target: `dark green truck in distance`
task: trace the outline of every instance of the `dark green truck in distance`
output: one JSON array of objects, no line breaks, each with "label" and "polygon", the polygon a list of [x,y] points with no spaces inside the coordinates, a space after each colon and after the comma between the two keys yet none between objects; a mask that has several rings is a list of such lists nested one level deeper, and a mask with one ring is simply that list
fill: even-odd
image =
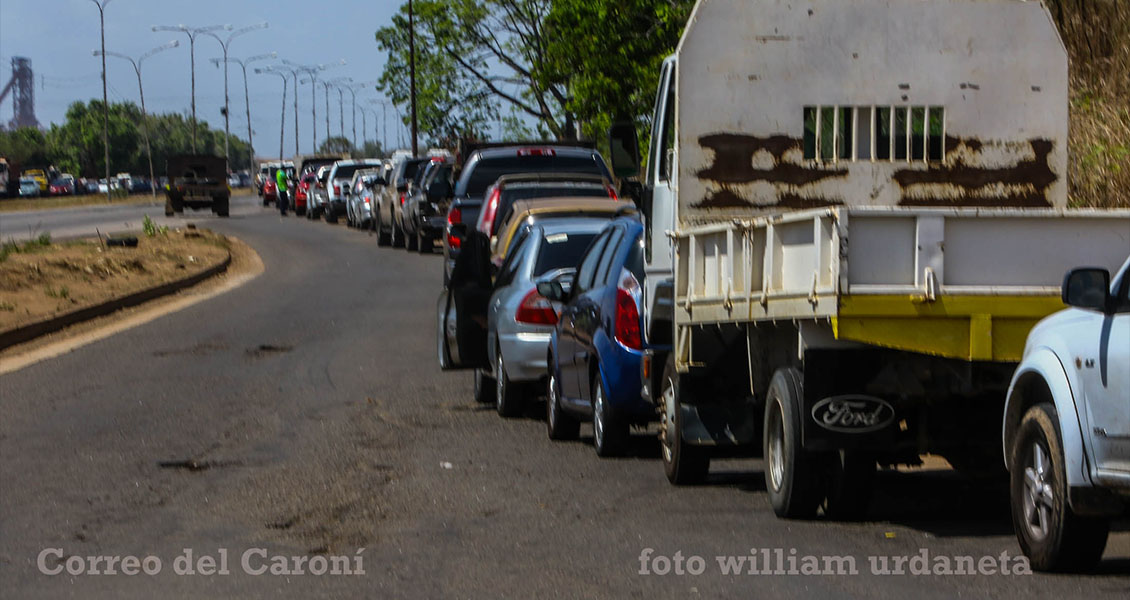
[{"label": "dark green truck in distance", "polygon": [[227,183],[226,162],[225,158],[208,155],[181,155],[168,158],[167,165],[166,205],[165,210],[166,216],[182,213],[185,207],[197,209],[209,208],[218,216],[225,217],[229,215],[230,188]]}]

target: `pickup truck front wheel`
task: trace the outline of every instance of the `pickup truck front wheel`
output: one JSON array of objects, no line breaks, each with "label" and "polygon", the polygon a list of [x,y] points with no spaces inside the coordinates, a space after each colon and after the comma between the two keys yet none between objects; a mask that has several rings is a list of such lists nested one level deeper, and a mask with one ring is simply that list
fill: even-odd
[{"label": "pickup truck front wheel", "polygon": [[709,472],[710,456],[705,448],[686,443],[682,438],[681,394],[680,377],[676,370],[673,353],[668,358],[664,371],[661,396],[663,404],[660,425],[661,454],[667,479],[674,485],[690,485],[704,482]]},{"label": "pickup truck front wheel", "polygon": [[800,407],[802,396],[802,380],[799,372],[793,368],[781,368],[774,373],[767,395],[764,423],[763,446],[763,456],[767,491],[773,510],[778,517],[795,519],[813,517],[825,495],[818,479],[821,472],[818,457],[804,450],[800,437]]},{"label": "pickup truck front wheel", "polygon": [[1046,403],[1031,407],[1023,418],[1010,451],[1010,495],[1014,528],[1021,547],[1034,569],[1044,571],[1076,571],[1090,569],[1101,559],[1109,532],[1109,522],[1103,519],[1082,517],[1073,513],[1068,503],[1065,468],[1057,414],[1053,405]]}]

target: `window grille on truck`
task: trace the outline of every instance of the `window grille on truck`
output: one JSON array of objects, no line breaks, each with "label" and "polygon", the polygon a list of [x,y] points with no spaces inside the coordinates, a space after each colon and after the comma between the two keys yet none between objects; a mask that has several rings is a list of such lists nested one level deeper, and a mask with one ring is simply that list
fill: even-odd
[{"label": "window grille on truck", "polygon": [[942,162],[945,158],[945,108],[936,106],[804,106],[804,159],[822,162],[854,161],[929,162]]}]

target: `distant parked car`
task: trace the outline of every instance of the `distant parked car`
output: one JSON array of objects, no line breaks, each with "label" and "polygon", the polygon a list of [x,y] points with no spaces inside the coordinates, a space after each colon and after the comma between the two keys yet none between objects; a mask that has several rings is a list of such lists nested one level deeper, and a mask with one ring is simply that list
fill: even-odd
[{"label": "distant parked car", "polygon": [[320,218],[326,202],[326,189],[331,165],[319,166],[315,172],[316,176],[307,195],[307,206],[305,215],[309,220]]},{"label": "distant parked car", "polygon": [[29,178],[34,180],[39,188],[39,193],[42,195],[46,195],[49,191],[49,179],[45,170],[41,169],[26,169],[20,179]]},{"label": "distant parked car", "polygon": [[473,149],[470,150],[454,189],[454,197],[448,212],[444,249],[444,282],[448,280],[454,261],[460,250],[460,242],[457,236],[450,235],[453,227],[461,223],[474,227],[478,220],[486,190],[503,176],[525,173],[586,173],[601,176],[611,181],[612,177],[601,155],[593,149],[549,144],[542,146],[521,145]]},{"label": "distant parked car", "polygon": [[315,184],[317,179],[317,172],[306,172],[296,184],[294,194],[294,209],[297,216],[304,216],[306,213],[311,186]]},{"label": "distant parked car", "polygon": [[538,292],[547,299],[564,305],[550,340],[547,391],[547,429],[550,439],[576,438],[579,420],[592,418],[595,450],[602,457],[621,454],[629,440],[629,428],[634,425],[644,425],[656,419],[654,404],[641,398],[641,362],[643,353],[641,309],[644,256],[642,223],[631,217],[621,217],[607,226],[580,260],[570,291],[554,280],[538,283]]},{"label": "distant parked car", "polygon": [[150,181],[146,179],[135,178],[131,180],[129,192],[133,194],[149,193],[154,189]]},{"label": "distant parked car", "polygon": [[379,159],[350,159],[335,162],[329,172],[326,187],[326,202],[323,209],[323,216],[328,223],[336,223],[339,217],[346,215],[346,210],[345,192],[348,192],[349,186],[355,172],[368,168],[378,168],[384,163]]},{"label": "distant parked car", "polygon": [[1111,284],[1109,271],[1097,268],[1078,268],[1066,274],[1062,290],[1062,301],[1070,307],[1041,320],[1029,334],[1023,357],[1013,377],[1006,400],[1003,442],[1010,483],[1013,524],[1021,547],[1035,570],[1078,570],[1093,567],[1104,555],[1111,519],[1130,513],[1130,259],[1126,260]]},{"label": "distant parked car", "polygon": [[346,192],[346,209],[347,226],[369,229],[371,223],[373,200],[373,196],[371,190],[382,182],[381,175],[383,171],[383,165],[372,168],[362,169],[355,172]]},{"label": "distant parked car", "polygon": [[435,243],[442,240],[446,226],[446,216],[452,197],[454,164],[447,160],[437,161],[433,159],[422,176],[420,185],[412,191],[410,198],[406,201],[405,214],[406,235],[409,242],[415,237],[414,247],[421,253],[430,253],[434,251]]},{"label": "distant parked car", "polygon": [[52,181],[49,187],[49,191],[50,195],[54,196],[71,195],[75,193],[75,183],[73,177],[67,176],[65,177],[60,177]]},{"label": "distant parked car", "polygon": [[19,181],[19,195],[22,197],[36,197],[40,196],[40,188],[39,183],[34,177],[21,177]]},{"label": "distant parked car", "polygon": [[399,219],[401,206],[406,202],[407,198],[409,183],[415,176],[419,168],[429,162],[429,158],[412,158],[408,156],[404,156],[394,162],[391,176],[386,178],[387,184],[383,189],[379,199],[375,221],[378,246],[386,246],[403,247],[406,243],[403,226]]}]

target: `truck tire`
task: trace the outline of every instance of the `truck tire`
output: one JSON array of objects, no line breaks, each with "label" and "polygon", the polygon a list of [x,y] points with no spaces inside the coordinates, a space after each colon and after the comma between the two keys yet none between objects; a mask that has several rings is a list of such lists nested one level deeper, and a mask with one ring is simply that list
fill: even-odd
[{"label": "truck tire", "polygon": [[1109,532],[1109,521],[1099,518],[1088,518],[1075,515],[1068,504],[1065,468],[1061,439],[1057,426],[1058,418],[1054,405],[1043,403],[1030,408],[1022,419],[1010,451],[1010,495],[1013,523],[1020,546],[1036,571],[1077,571],[1090,569],[1101,559]]},{"label": "truck tire", "polygon": [[687,443],[682,439],[681,393],[680,377],[676,370],[674,355],[668,357],[664,370],[661,397],[663,401],[660,432],[661,452],[666,477],[672,485],[688,485],[699,484],[705,481],[709,471],[710,457],[707,449]]},{"label": "truck tire", "polygon": [[861,520],[866,516],[873,490],[876,470],[876,460],[870,453],[852,450],[843,450],[827,454],[826,460],[828,477],[826,481],[826,495],[823,508],[825,516],[832,520],[849,521]]},{"label": "truck tire", "polygon": [[506,375],[504,361],[501,348],[496,348],[495,377],[495,400],[496,410],[500,417],[513,418],[520,415],[524,407],[523,399],[520,387],[511,383]]},{"label": "truck tire", "polygon": [[824,497],[818,478],[820,471],[817,457],[803,449],[800,433],[801,405],[803,393],[800,373],[794,368],[781,368],[774,372],[766,398],[763,439],[763,453],[766,487],[773,510],[778,517],[794,519],[812,518]]},{"label": "truck tire", "polygon": [[629,427],[627,423],[618,418],[608,399],[608,395],[601,375],[598,370],[592,378],[591,391],[593,402],[593,410],[594,448],[598,456],[604,458],[620,456],[625,452],[630,438]]},{"label": "truck tire", "polygon": [[577,439],[579,435],[580,421],[563,410],[560,405],[560,388],[554,365],[554,360],[550,356],[547,380],[546,403],[546,417],[547,433],[549,438],[556,441]]},{"label": "truck tire", "polygon": [[173,204],[171,200],[167,198],[166,200],[164,212],[166,217],[171,217],[175,215],[175,210]]},{"label": "truck tire", "polygon": [[423,235],[422,230],[417,233],[417,241],[416,245],[417,249],[420,254],[432,254],[434,244],[431,237],[424,234]]},{"label": "truck tire", "polygon": [[405,235],[406,241],[406,247],[407,251],[412,252],[418,251],[419,245],[419,240],[418,233],[414,233],[411,235]]},{"label": "truck tire", "polygon": [[213,210],[219,217],[229,217],[229,202],[228,198],[215,198],[213,201]]}]

